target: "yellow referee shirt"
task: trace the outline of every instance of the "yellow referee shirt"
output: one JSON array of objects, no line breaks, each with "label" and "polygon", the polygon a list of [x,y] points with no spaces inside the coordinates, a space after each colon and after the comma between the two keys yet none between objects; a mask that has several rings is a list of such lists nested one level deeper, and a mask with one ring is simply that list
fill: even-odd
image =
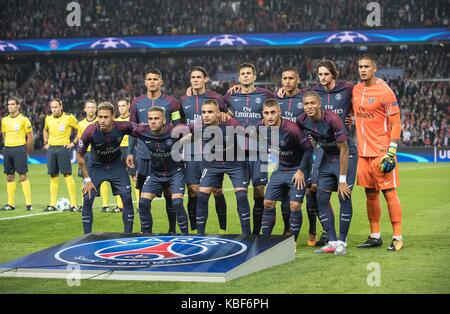
[{"label": "yellow referee shirt", "polygon": [[[94,118],[94,119],[90,121],[85,118],[79,121],[78,124],[78,131],[77,140],[78,142],[83,133],[88,126],[96,122],[97,121],[97,117]],[[90,144],[87,150],[87,151],[91,151]]]},{"label": "yellow referee shirt", "polygon": [[14,147],[21,146],[26,144],[26,134],[32,132],[32,127],[29,119],[21,114],[19,114],[15,117],[7,116],[2,119],[2,126],[1,131],[4,135],[4,145],[7,147]]},{"label": "yellow referee shirt", "polygon": [[[128,135],[124,135],[124,136],[121,142],[120,147],[128,147],[128,143],[129,137]],[[114,121],[129,121],[129,116],[125,117],[127,118],[123,118],[120,116],[116,118],[115,117]]]},{"label": "yellow referee shirt", "polygon": [[49,135],[48,141],[48,145],[53,146],[59,146],[66,145],[70,143],[70,137],[72,128],[78,130],[78,122],[74,115],[69,113],[61,113],[63,114],[56,118],[52,115],[48,115],[45,119],[45,123],[44,128],[48,131]]}]

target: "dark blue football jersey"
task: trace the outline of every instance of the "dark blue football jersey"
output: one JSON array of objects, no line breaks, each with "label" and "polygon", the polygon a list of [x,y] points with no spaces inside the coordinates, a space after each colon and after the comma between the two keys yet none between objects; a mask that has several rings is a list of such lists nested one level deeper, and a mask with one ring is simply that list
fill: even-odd
[{"label": "dark blue football jersey", "polygon": [[224,97],[229,109],[233,115],[236,120],[245,128],[248,126],[257,126],[262,118],[262,113],[263,105],[264,101],[268,98],[273,98],[274,96],[272,92],[268,90],[263,88],[257,87],[255,91],[247,94],[238,93],[225,95]]},{"label": "dark blue football jersey", "polygon": [[[164,94],[162,94],[158,99],[151,99],[146,95],[142,95],[134,99],[130,107],[130,122],[141,123],[148,124],[148,110],[155,106],[163,108],[165,112],[166,123],[168,124],[175,121],[176,115],[180,108],[179,102],[174,97]],[[136,158],[149,159],[149,152],[145,144],[139,138],[137,141],[137,148],[135,148],[136,144],[136,138],[130,137],[129,140],[128,153],[132,154],[136,153]]]}]

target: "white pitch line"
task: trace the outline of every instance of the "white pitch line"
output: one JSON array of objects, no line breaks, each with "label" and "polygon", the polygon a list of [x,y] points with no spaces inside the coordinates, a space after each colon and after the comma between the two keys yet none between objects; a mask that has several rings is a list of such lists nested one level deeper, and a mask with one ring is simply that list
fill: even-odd
[{"label": "white pitch line", "polygon": [[28,215],[17,216],[9,217],[0,218],[0,222],[2,220],[10,220],[24,218],[35,216],[46,215],[58,213],[62,213],[62,211],[51,211],[53,212],[48,212],[32,214]]},{"label": "white pitch line", "polygon": [[441,169],[450,168],[450,164],[449,166],[445,165],[447,166],[436,167],[430,166],[423,167],[411,168],[404,168],[406,169],[400,168],[399,171],[401,175],[401,172],[406,171],[420,170],[425,169]]},{"label": "white pitch line", "polygon": [[[7,220],[11,220],[25,218],[43,215],[46,215],[58,213],[64,213],[60,211],[51,211],[53,212],[48,212],[32,214],[19,216],[8,217],[0,218],[0,221]],[[230,189],[225,189],[224,192],[234,191],[234,188],[228,188]],[[161,198],[157,198],[153,201],[158,201],[165,200],[162,196]],[[252,185],[248,187],[249,190],[252,189]],[[186,195],[185,193],[184,198],[188,197],[187,193]],[[112,204],[108,206],[114,206],[117,204]]]}]

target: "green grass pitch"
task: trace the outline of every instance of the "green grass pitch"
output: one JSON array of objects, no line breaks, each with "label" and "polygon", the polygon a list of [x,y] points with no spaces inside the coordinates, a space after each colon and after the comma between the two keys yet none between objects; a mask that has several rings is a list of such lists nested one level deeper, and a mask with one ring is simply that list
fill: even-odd
[{"label": "green grass pitch", "polygon": [[[383,207],[381,226],[384,243],[382,248],[367,250],[356,249],[356,245],[367,238],[369,232],[363,188],[356,187],[353,193],[353,218],[348,239],[348,252],[346,256],[318,255],[313,253],[314,249],[306,246],[308,224],[303,204],[304,221],[298,243],[295,261],[225,283],[197,283],[82,280],[80,287],[69,287],[64,279],[0,278],[0,293],[175,293],[179,294],[232,293],[273,294],[324,293],[450,293],[450,164],[402,163],[400,167],[401,186],[398,191],[403,211],[403,231],[405,246],[401,252],[390,252],[386,250],[392,233],[385,202],[381,201]],[[4,263],[83,235],[80,213],[56,213],[40,215],[49,198],[49,182],[45,165],[31,165],[29,174],[32,188],[34,212],[25,212],[21,186],[17,186],[16,201],[17,210],[9,212],[0,212],[0,263]],[[94,232],[122,231],[121,214],[100,213],[100,199],[96,199],[94,213]],[[231,185],[227,178],[225,185],[228,208],[228,233],[240,233],[234,194],[230,189]],[[167,232],[167,220],[163,201],[156,201],[153,206],[154,232]],[[380,285],[369,286],[366,279],[371,276],[370,263],[378,263],[380,270]],[[219,231],[212,197],[207,232],[211,234]],[[2,206],[6,201],[6,179],[0,181],[0,201]],[[274,234],[281,234],[282,222],[279,208]],[[64,181],[61,176],[59,197],[68,197]],[[335,194],[331,200],[336,213],[338,208]],[[135,231],[139,230],[139,219],[136,215]],[[77,188],[82,184],[77,177]],[[110,202],[115,202],[111,195]],[[31,217],[18,218],[25,215]]]}]

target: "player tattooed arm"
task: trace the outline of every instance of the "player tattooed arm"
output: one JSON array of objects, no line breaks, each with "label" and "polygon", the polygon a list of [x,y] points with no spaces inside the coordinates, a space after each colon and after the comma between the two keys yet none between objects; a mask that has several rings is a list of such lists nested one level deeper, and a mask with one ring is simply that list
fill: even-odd
[{"label": "player tattooed arm", "polygon": [[341,143],[337,143],[337,146],[340,151],[340,174],[339,179],[338,190],[339,196],[343,199],[347,198],[346,197],[350,198],[351,196],[351,190],[347,184],[346,177],[347,176],[348,164],[349,151],[348,146],[346,141]]}]

